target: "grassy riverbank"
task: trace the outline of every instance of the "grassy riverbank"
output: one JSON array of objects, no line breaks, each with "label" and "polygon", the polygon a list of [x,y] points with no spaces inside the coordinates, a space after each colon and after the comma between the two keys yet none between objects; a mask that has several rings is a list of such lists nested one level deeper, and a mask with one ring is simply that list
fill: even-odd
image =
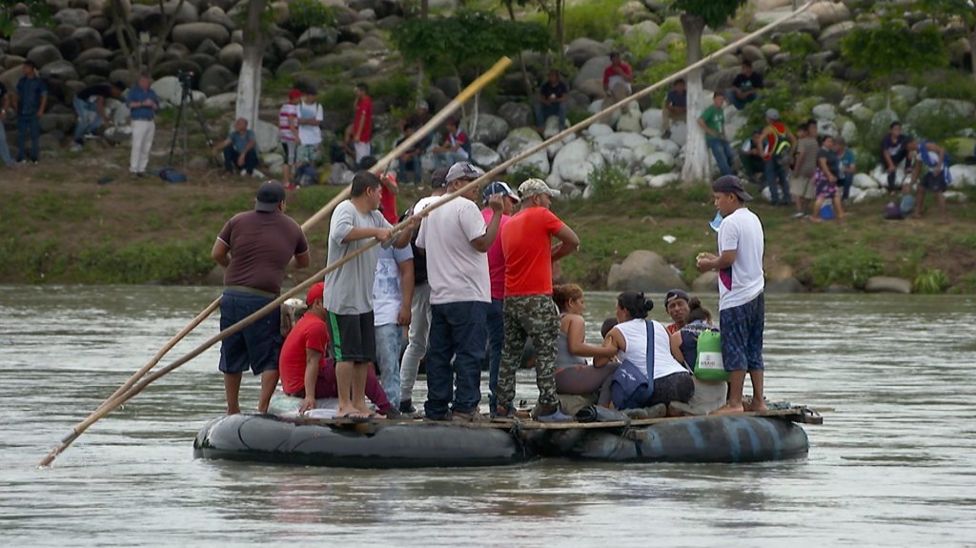
[{"label": "grassy riverbank", "polygon": [[[47,161],[37,166],[3,172],[3,199],[0,204],[0,283],[138,283],[193,284],[214,282],[209,252],[214,237],[228,217],[251,206],[257,180],[224,176],[215,170],[192,172],[189,184],[168,185],[153,176],[138,180],[125,174],[124,150],[116,149],[86,156],[65,154],[61,162]],[[812,224],[789,219],[790,210],[760,204],[755,206],[767,229],[767,271],[796,276],[805,286],[821,290],[832,284],[858,286],[870,275],[883,274],[927,282],[934,289],[976,293],[976,196],[971,193],[966,204],[950,204],[950,220],[940,221],[933,214],[922,220],[882,221],[880,200],[853,206],[847,223]],[[595,198],[558,203],[557,212],[578,231],[584,244],[580,253],[564,261],[563,276],[592,289],[604,289],[608,268],[637,248],[655,251],[679,268],[687,282],[694,280],[693,258],[697,252],[714,249],[715,236],[706,224],[714,212],[705,186],[693,188],[613,190]],[[303,189],[290,195],[289,214],[303,222],[338,192],[339,188],[322,186]],[[312,229],[313,267],[323,265],[327,224]],[[400,203],[407,204],[420,195],[415,188],[405,188]],[[96,180],[107,175],[116,178],[100,186]],[[677,238],[671,245],[662,240],[667,234]]]}]

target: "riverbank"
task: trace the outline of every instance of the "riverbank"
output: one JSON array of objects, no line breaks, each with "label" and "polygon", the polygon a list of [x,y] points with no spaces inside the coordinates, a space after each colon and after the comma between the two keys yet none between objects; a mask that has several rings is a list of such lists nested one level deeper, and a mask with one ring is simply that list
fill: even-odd
[{"label": "riverbank", "polygon": [[[208,254],[215,236],[230,215],[251,208],[257,179],[223,175],[216,169],[189,171],[190,183],[168,185],[155,177],[133,178],[124,169],[127,150],[115,148],[84,154],[66,153],[59,163],[50,162],[3,172],[4,199],[0,205],[0,283],[129,284],[182,284],[221,283]],[[869,276],[884,275],[911,279],[919,290],[976,293],[976,192],[969,190],[966,203],[949,203],[949,219],[939,220],[934,212],[919,220],[882,221],[883,199],[869,200],[852,206],[847,222],[816,224],[790,219],[791,210],[758,203],[754,206],[766,226],[767,274],[772,278],[794,277],[807,289],[860,288]],[[693,264],[696,253],[714,249],[716,237],[707,224],[715,212],[705,185],[689,188],[611,188],[592,198],[558,202],[554,210],[582,236],[582,251],[563,262],[563,277],[593,290],[605,289],[608,269],[636,249],[655,251],[680,270],[682,278],[689,284],[697,277]],[[289,193],[288,213],[302,223],[341,190],[331,186],[316,186]],[[324,223],[311,230],[312,268],[290,274],[298,280],[324,265],[327,227]],[[420,189],[405,186],[400,199],[401,209],[424,193]]]}]

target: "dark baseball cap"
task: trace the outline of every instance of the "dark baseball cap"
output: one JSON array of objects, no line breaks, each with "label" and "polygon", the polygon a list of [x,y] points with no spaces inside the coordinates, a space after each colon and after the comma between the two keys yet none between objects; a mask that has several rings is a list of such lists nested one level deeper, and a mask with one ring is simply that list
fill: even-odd
[{"label": "dark baseball cap", "polygon": [[269,180],[262,184],[258,190],[256,196],[255,211],[268,212],[274,211],[277,208],[278,204],[285,200],[286,196],[285,190],[281,183],[273,180]]},{"label": "dark baseball cap", "polygon": [[689,294],[685,291],[680,289],[672,289],[667,292],[665,298],[665,304],[666,308],[673,300],[681,299],[690,302]]},{"label": "dark baseball cap", "polygon": [[517,204],[520,200],[518,194],[514,192],[506,182],[502,181],[494,181],[485,187],[482,193],[483,200],[487,202],[493,194],[501,194],[511,199]]},{"label": "dark baseball cap", "polygon": [[733,175],[726,175],[719,178],[713,182],[712,187],[713,192],[734,194],[744,202],[753,200],[752,196],[746,192],[739,178]]}]

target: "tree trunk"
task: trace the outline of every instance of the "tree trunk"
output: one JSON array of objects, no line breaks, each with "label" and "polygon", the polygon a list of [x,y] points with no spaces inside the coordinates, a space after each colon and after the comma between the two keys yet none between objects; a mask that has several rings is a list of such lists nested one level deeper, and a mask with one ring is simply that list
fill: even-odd
[{"label": "tree trunk", "polygon": [[[525,91],[527,95],[531,97],[534,92],[534,87],[529,76],[527,68],[521,51],[520,50],[518,57],[525,86]],[[505,3],[509,17],[512,22],[516,22],[516,17],[512,1]]]},{"label": "tree trunk", "polygon": [[559,55],[561,59],[564,54],[565,41],[564,22],[564,0],[556,0],[556,34],[559,47]]},{"label": "tree trunk", "polygon": [[975,23],[971,29],[970,28],[969,40],[971,52],[970,51],[971,70],[973,74],[974,79],[976,79],[976,25]]},{"label": "tree trunk", "polygon": [[421,0],[420,5],[420,16],[422,20],[427,20],[429,13],[429,0]]},{"label": "tree trunk", "polygon": [[263,38],[262,17],[266,4],[266,0],[249,0],[243,36],[244,42],[243,62],[239,75],[235,112],[237,117],[246,119],[253,130],[258,118],[260,101],[263,52]]},{"label": "tree trunk", "polygon": [[[705,107],[708,100],[703,90],[701,69],[690,72],[686,78],[687,86],[687,103],[688,109],[687,139],[684,150],[685,157],[680,179],[686,184],[708,182],[710,178],[710,162],[709,153],[705,143],[705,134],[697,123],[697,116]],[[704,19],[698,16],[681,14],[681,22],[686,41],[686,67],[702,59],[701,39],[705,25]]]}]

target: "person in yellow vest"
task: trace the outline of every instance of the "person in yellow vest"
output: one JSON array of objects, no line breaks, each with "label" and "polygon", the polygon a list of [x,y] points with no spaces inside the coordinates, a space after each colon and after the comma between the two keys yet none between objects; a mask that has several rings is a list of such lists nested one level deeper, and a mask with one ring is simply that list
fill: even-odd
[{"label": "person in yellow vest", "polygon": [[771,200],[774,205],[790,206],[791,200],[787,171],[789,167],[788,163],[798,140],[782,121],[779,112],[775,109],[768,109],[766,113],[767,124],[760,135],[760,141],[764,166],[765,183],[769,187]]}]

